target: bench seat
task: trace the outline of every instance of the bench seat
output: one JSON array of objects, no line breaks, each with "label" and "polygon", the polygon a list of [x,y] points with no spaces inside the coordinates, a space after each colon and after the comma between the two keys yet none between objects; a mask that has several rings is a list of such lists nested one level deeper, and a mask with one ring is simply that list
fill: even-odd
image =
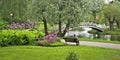
[{"label": "bench seat", "polygon": [[62,38],[66,41],[64,42],[73,42],[77,44],[75,45],[79,45],[79,40],[77,38],[71,37],[69,38]]}]

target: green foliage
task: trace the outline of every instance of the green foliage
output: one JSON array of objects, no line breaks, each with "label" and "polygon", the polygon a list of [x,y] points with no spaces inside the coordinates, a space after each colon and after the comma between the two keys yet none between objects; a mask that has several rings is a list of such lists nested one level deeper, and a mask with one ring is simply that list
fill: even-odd
[{"label": "green foliage", "polygon": [[97,34],[99,32],[96,30],[92,30],[88,31],[88,33]]},{"label": "green foliage", "polygon": [[[27,0],[0,0],[0,10],[1,8],[0,13],[1,11],[0,15],[2,18],[8,22],[10,22],[11,17],[13,18],[13,21],[22,21],[26,20],[27,15],[28,17],[27,13],[29,10],[28,9],[28,5],[30,4],[27,4],[31,1]],[[13,15],[13,16],[10,16],[11,12]],[[9,7],[9,8],[8,9],[8,7]]]},{"label": "green foliage", "polygon": [[119,11],[117,7],[113,4],[108,4],[110,5],[106,5],[103,9],[104,11],[105,17],[110,18],[108,17],[113,17],[117,15],[118,15],[118,11]]},{"label": "green foliage", "polygon": [[77,31],[75,30],[79,31],[83,31],[84,30],[80,27],[73,27],[72,31]]},{"label": "green foliage", "polygon": [[15,45],[26,45],[34,43],[34,41],[37,41],[35,40],[39,37],[37,36],[44,36],[44,33],[36,31],[32,31],[18,30],[2,30],[0,33],[0,38],[1,36],[0,41],[0,45],[2,46]]},{"label": "green foliage", "polygon": [[0,19],[0,30],[4,29],[5,27],[5,22],[4,21]]},{"label": "green foliage", "polygon": [[0,30],[7,29],[8,27],[7,26],[7,22],[4,21],[1,17],[0,15]]},{"label": "green foliage", "polygon": [[119,29],[120,24],[119,26],[120,20],[120,13],[119,4],[113,3],[111,3],[109,4],[105,6],[104,5],[103,12],[104,10],[104,15],[109,25],[109,29],[112,31],[115,30],[113,29],[117,27],[113,24],[116,24]]},{"label": "green foliage", "polygon": [[[44,24],[42,23],[38,24],[37,25],[35,28],[36,30],[44,32]],[[48,28],[48,32],[51,33],[53,32],[53,28],[51,27],[54,27],[49,24],[47,24]],[[51,28],[52,28],[52,29],[51,30]]]},{"label": "green foliage", "polygon": [[70,52],[67,57],[66,60],[78,60],[78,57],[76,53],[74,52]]},{"label": "green foliage", "polygon": [[105,30],[103,32],[99,32],[96,30],[92,30],[88,31],[89,33],[94,34],[99,34],[97,33],[104,35],[120,35],[119,31],[120,33],[120,29],[116,29],[115,31]]},{"label": "green foliage", "polygon": [[40,40],[35,43],[39,46],[50,46],[50,43],[46,40],[44,40],[40,41]]},{"label": "green foliage", "polygon": [[52,44],[50,44],[50,47],[56,47],[61,46],[65,46],[66,44],[62,42],[57,41]]},{"label": "green foliage", "polygon": [[44,27],[43,23],[41,23],[35,28],[39,31],[44,31]]},{"label": "green foliage", "polygon": [[119,32],[120,32],[120,29],[117,29],[114,31]]}]

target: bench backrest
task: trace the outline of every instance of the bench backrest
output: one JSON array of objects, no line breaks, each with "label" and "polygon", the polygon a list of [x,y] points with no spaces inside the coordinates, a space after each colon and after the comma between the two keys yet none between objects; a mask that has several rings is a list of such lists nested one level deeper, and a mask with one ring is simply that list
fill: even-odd
[{"label": "bench backrest", "polygon": [[79,40],[76,38],[62,38],[65,39],[66,42],[77,42]]}]

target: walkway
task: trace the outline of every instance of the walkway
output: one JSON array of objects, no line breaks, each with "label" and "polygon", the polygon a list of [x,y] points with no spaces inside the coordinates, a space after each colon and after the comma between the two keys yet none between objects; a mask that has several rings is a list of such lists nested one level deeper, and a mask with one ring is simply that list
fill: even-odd
[{"label": "walkway", "polygon": [[[95,46],[100,47],[109,48],[120,49],[120,44],[116,44],[108,43],[94,42],[82,41],[80,41],[80,45],[91,46]],[[75,45],[75,43],[67,42],[67,44]],[[64,40],[61,41],[64,42]]]},{"label": "walkway", "polygon": [[120,44],[116,44],[108,43],[94,42],[82,41],[80,41],[80,45],[92,46],[96,46],[100,47],[109,48],[120,49]]}]

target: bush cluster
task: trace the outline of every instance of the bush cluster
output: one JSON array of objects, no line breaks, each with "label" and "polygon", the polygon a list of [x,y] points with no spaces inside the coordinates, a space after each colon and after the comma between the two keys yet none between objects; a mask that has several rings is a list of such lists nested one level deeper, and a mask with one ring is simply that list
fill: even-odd
[{"label": "bush cluster", "polygon": [[36,24],[32,21],[30,20],[26,20],[28,21],[21,23],[15,22],[17,23],[13,22],[9,27],[12,29],[23,29],[21,30],[25,29],[29,29],[34,27],[35,25]]},{"label": "bush cluster", "polygon": [[50,44],[54,43],[57,39],[57,35],[55,34],[49,34],[44,37],[39,37],[38,39],[38,43],[37,44],[41,46],[50,46]]},{"label": "bush cluster", "polygon": [[37,36],[44,36],[44,33],[36,31],[32,31],[20,30],[2,30],[0,33],[0,46],[4,46],[13,45],[26,45],[31,44],[35,41],[37,41],[35,40],[39,37]]},{"label": "bush cluster", "polygon": [[2,30],[6,28],[7,28],[6,25],[6,23],[2,20],[0,18],[0,30]]},{"label": "bush cluster", "polygon": [[72,51],[71,51],[66,58],[66,60],[79,60],[79,59],[76,53]]}]

